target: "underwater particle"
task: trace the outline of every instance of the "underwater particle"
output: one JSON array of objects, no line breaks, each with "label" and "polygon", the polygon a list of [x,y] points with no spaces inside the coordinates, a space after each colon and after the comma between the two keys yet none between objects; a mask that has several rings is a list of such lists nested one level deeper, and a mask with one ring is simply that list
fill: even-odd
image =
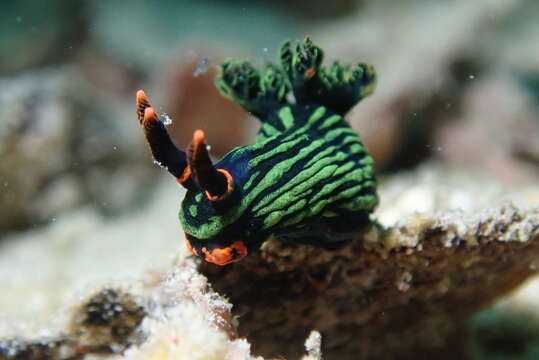
[{"label": "underwater particle", "polygon": [[[224,97],[234,101],[260,120],[262,125],[254,144],[235,148],[214,165],[210,158],[204,132],[196,129],[190,144],[185,152],[177,149],[143,91],[139,90],[136,95],[136,113],[155,162],[166,168],[187,191],[180,210],[180,221],[185,232],[187,248],[194,254],[210,262],[220,265],[236,262],[260,248],[261,244],[273,236],[289,242],[305,243],[330,249],[341,247],[369,228],[371,214],[378,204],[374,171],[374,162],[361,142],[358,135],[344,120],[344,116],[354,105],[374,91],[376,75],[372,65],[362,63],[352,66],[335,63],[327,67],[321,65],[324,52],[307,37],[294,47],[287,41],[281,48],[279,54],[280,65],[268,64],[262,69],[257,69],[249,62],[224,62],[215,80],[216,87]],[[289,94],[293,94],[294,102],[289,101]]]},{"label": "underwater particle", "polygon": [[469,79],[473,80],[474,78],[475,80],[475,75],[469,75],[469,77],[468,75]]},{"label": "underwater particle", "polygon": [[316,360],[322,359],[322,354],[321,350],[322,340],[321,334],[317,331],[313,330],[310,333],[304,344],[308,355],[309,359]]},{"label": "underwater particle", "polygon": [[92,349],[99,348],[109,349],[112,353],[117,348],[125,348],[129,343],[129,339],[136,329],[139,326],[146,314],[142,306],[137,303],[130,294],[120,290],[106,288],[92,296],[77,309],[72,318],[70,336],[79,346]]},{"label": "underwater particle", "polygon": [[399,291],[404,292],[408,291],[410,289],[413,278],[413,276],[410,272],[406,271],[402,273],[397,282],[397,287]]},{"label": "underwater particle", "polygon": [[193,72],[193,76],[197,77],[198,76],[201,74],[203,74],[207,73],[209,68],[210,62],[208,57],[204,57],[198,62],[195,71]]}]

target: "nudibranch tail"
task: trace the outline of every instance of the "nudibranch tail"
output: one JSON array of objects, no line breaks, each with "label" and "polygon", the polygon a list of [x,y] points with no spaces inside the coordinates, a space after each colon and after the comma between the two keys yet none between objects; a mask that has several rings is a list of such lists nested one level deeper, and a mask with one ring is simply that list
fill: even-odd
[{"label": "nudibranch tail", "polygon": [[216,169],[213,164],[209,156],[203,130],[196,130],[193,135],[193,139],[188,148],[188,163],[195,181],[198,185],[205,193],[209,200],[216,201],[221,200],[233,190],[233,179],[231,174],[225,169]]},{"label": "nudibranch tail", "polygon": [[143,90],[139,90],[136,94],[136,103],[137,117],[143,130],[144,134],[156,163],[165,168],[181,183],[188,188],[190,184],[185,173],[189,172],[186,153],[176,148],[166,130],[165,126],[159,119]]}]

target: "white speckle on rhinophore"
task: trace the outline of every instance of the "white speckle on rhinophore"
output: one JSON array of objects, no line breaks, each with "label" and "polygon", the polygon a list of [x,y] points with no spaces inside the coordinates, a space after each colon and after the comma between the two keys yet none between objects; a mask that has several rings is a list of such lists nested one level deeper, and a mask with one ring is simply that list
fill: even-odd
[{"label": "white speckle on rhinophore", "polygon": [[163,165],[163,164],[158,161],[154,159],[154,164],[155,164],[161,168],[168,171],[168,167]]},{"label": "white speckle on rhinophore", "polygon": [[163,113],[161,116],[163,119],[162,123],[166,126],[171,125],[173,121],[172,122],[172,118],[166,113]]}]

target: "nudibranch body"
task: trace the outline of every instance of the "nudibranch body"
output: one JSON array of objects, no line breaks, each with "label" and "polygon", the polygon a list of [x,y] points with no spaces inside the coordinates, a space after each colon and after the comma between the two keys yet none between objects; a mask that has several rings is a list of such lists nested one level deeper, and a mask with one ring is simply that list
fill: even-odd
[{"label": "nudibranch body", "polygon": [[216,84],[221,94],[240,104],[244,109],[260,119],[262,125],[254,144],[233,149],[214,165],[210,160],[203,132],[197,129],[186,152],[179,151],[171,141],[162,122],[158,118],[142,90],[137,93],[137,113],[155,160],[169,171],[187,190],[179,215],[186,237],[186,243],[191,252],[207,261],[222,265],[237,261],[259,248],[271,235],[285,241],[301,242],[330,249],[339,247],[353,239],[370,224],[369,216],[378,203],[373,161],[357,135],[344,120],[343,115],[364,97],[373,92],[376,74],[371,66],[361,63],[353,67],[336,63],[328,67],[321,66],[323,51],[306,38],[293,49],[288,41],[280,50],[280,67],[269,64],[260,72],[247,62],[223,64],[216,79]]}]

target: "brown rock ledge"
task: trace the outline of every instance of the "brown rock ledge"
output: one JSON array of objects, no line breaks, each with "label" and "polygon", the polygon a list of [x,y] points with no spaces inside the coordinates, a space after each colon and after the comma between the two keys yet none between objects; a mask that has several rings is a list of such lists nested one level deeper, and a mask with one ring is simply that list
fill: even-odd
[{"label": "brown rock ledge", "polygon": [[265,244],[262,251],[232,266],[218,267],[204,262],[199,269],[207,276],[215,291],[228,297],[234,307],[233,312],[239,316],[238,336],[245,337],[252,344],[252,353],[270,357],[299,358],[304,351],[302,342],[313,328],[322,334],[322,352],[327,359],[347,359],[422,358],[452,359],[467,349],[461,325],[467,316],[514,288],[536,271],[539,252],[539,207],[519,208],[509,204],[485,211],[473,217],[458,212],[427,215],[415,215],[398,223],[392,230],[385,233],[373,227],[364,239],[332,252],[306,246],[269,241]]}]

